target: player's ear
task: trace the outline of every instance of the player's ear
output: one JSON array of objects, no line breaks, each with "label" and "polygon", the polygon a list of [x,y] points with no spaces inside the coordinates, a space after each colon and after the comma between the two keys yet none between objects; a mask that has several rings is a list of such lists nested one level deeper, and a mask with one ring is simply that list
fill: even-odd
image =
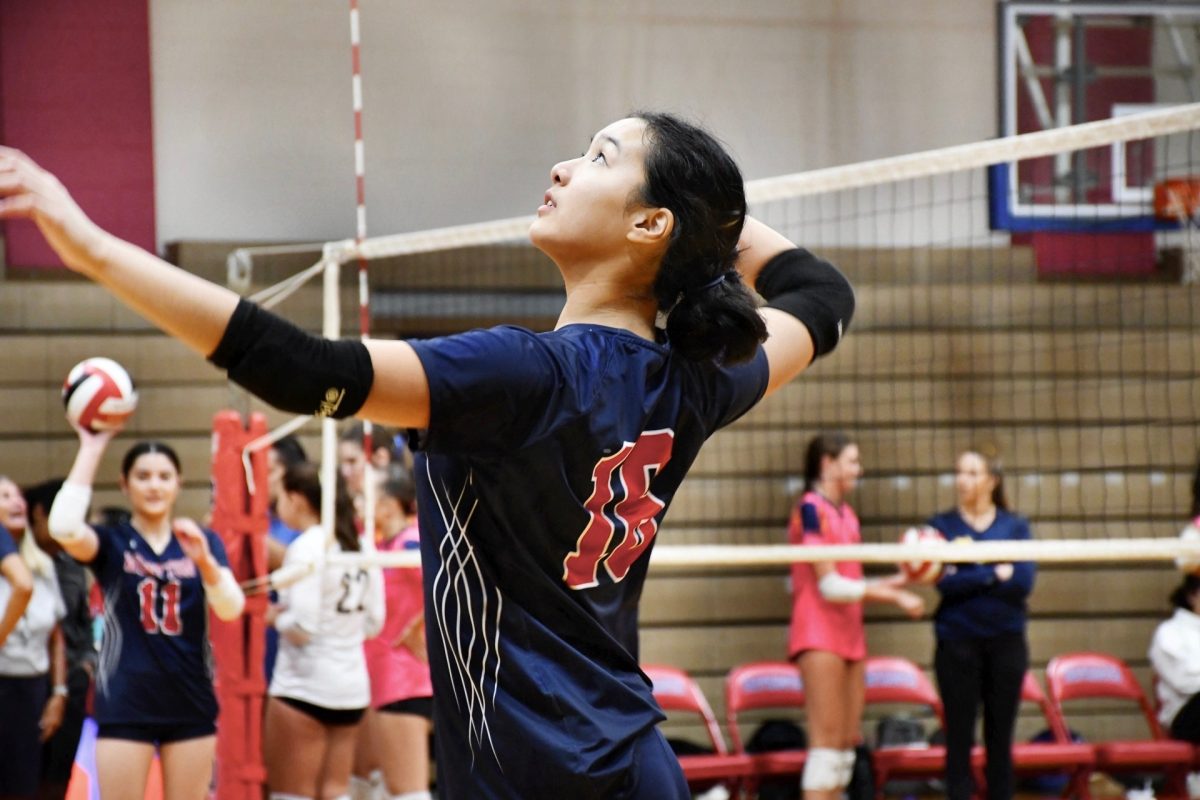
[{"label": "player's ear", "polygon": [[631,242],[652,245],[664,245],[669,242],[675,221],[673,213],[670,209],[663,207],[643,207],[635,210],[631,216],[631,224],[627,237]]}]

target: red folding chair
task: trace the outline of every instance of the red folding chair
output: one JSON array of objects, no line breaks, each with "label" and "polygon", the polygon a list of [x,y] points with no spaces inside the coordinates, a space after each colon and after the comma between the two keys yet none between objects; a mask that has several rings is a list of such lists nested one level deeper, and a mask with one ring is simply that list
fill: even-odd
[{"label": "red folding chair", "polygon": [[[725,683],[726,719],[735,754],[745,754],[744,740],[739,726],[738,715],[746,711],[770,708],[797,711],[805,705],[804,686],[798,669],[793,663],[780,661],[764,661],[737,666],[728,675]],[[747,754],[752,761],[752,776],[746,783],[751,795],[755,793],[759,780],[765,777],[799,777],[803,771],[807,756],[807,750],[798,749]]]},{"label": "red folding chair", "polygon": [[1122,773],[1156,771],[1164,773],[1167,781],[1166,794],[1179,797],[1186,796],[1186,775],[1195,755],[1192,744],[1168,739],[1140,686],[1125,663],[1119,659],[1105,654],[1084,652],[1060,655],[1051,660],[1046,671],[1049,698],[1064,721],[1063,706],[1068,701],[1087,699],[1129,700],[1138,706],[1149,729],[1150,739],[1106,741],[1095,744],[1096,761],[1095,768],[1108,773]]},{"label": "red folding chair", "polygon": [[713,752],[713,754],[679,755],[678,759],[691,788],[706,788],[720,782],[726,782],[732,785],[735,795],[742,780],[751,775],[753,771],[750,759],[744,755],[730,754],[711,708],[699,687],[685,671],[673,667],[657,665],[643,665],[642,670],[651,679],[653,695],[664,711],[690,712],[698,715],[704,724]]},{"label": "red folding chair", "polygon": [[[932,715],[944,726],[942,705],[938,694],[924,672],[912,661],[899,657],[871,657],[866,660],[865,691],[865,702],[867,706],[882,704],[912,706]],[[922,745],[878,747],[871,753],[875,780],[875,796],[880,799],[884,797],[884,787],[889,780],[902,777],[927,779],[944,776],[946,752],[942,745]]]},{"label": "red folding chair", "polygon": [[[1062,793],[1062,798],[1077,797],[1087,800],[1090,796],[1089,779],[1096,763],[1096,749],[1090,744],[1071,741],[1069,732],[1057,709],[1042,690],[1033,673],[1027,671],[1021,689],[1021,702],[1036,704],[1055,740],[1048,742],[1015,742],[1012,749],[1014,773],[1023,776],[1067,774],[1068,781]],[[982,750],[976,758],[973,751],[973,764],[979,794],[986,794]]]}]

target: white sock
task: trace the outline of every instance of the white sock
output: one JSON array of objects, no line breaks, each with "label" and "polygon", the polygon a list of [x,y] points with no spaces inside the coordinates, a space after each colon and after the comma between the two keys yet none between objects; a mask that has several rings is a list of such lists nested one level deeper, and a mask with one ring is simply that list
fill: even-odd
[{"label": "white sock", "polygon": [[399,795],[392,795],[389,800],[432,800],[432,795],[428,790],[403,793]]},{"label": "white sock", "polygon": [[313,800],[312,798],[305,796],[276,792],[270,792],[269,796],[269,800]]}]

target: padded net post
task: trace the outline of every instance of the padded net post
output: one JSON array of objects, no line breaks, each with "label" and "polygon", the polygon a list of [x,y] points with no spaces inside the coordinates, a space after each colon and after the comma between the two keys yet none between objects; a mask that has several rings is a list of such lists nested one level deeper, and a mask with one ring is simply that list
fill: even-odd
[{"label": "padded net post", "polygon": [[[216,671],[215,682],[219,704],[217,743],[216,796],[222,800],[261,800],[266,777],[262,756],[263,701],[266,689],[264,674],[266,593],[247,594],[244,614],[226,623],[210,614],[210,636],[214,650]],[[267,461],[265,449],[250,455],[255,492],[249,493],[242,458],[246,444],[268,433],[265,415],[252,413],[247,424],[237,412],[228,410],[216,413],[213,425],[213,497],[212,528],[221,536],[235,577],[240,581],[259,578],[267,574],[266,538],[268,525]]]}]

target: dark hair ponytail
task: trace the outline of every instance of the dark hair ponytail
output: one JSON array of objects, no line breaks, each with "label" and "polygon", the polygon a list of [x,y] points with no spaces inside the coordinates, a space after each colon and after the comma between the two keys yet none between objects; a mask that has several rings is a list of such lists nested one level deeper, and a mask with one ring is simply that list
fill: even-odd
[{"label": "dark hair ponytail", "polygon": [[[282,481],[284,491],[301,495],[315,513],[319,514],[321,509],[321,484],[319,467],[311,462],[299,462],[286,468]],[[335,537],[342,552],[356,552],[361,549],[355,521],[353,503],[347,491],[342,477],[338,473],[336,482],[334,530]]]},{"label": "dark hair ponytail", "polygon": [[702,129],[667,113],[635,112],[629,115],[646,121],[645,181],[638,200],[646,205],[667,208],[674,214],[674,228],[653,287],[659,310],[668,313],[666,331],[673,350],[690,360],[733,363],[749,359],[766,336],[765,324],[758,312],[755,299],[734,268],[737,247],[746,215],[746,204],[742,174],[733,160],[716,139]]}]

